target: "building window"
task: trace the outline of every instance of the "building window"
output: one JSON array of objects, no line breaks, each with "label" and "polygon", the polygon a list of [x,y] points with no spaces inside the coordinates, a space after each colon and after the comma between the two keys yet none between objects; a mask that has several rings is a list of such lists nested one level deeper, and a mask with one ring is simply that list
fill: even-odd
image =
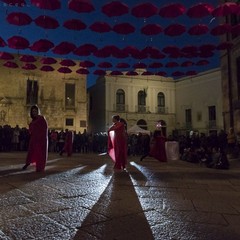
[{"label": "building window", "polygon": [[236,70],[237,68],[237,80],[238,94],[238,98],[240,101],[240,57],[238,57],[236,61],[238,62],[236,64],[237,66]]},{"label": "building window", "polygon": [[216,107],[214,106],[209,106],[208,109],[209,127],[210,128],[216,128]]},{"label": "building window", "polygon": [[80,120],[80,127],[88,127],[85,125],[87,125],[85,120]]},{"label": "building window", "polygon": [[65,125],[68,126],[73,126],[74,124],[74,119],[72,118],[66,118]]},{"label": "building window", "polygon": [[33,105],[38,103],[38,82],[33,80],[29,80],[28,78],[27,83],[27,93],[26,104]]},{"label": "building window", "polygon": [[74,108],[75,106],[75,84],[71,84],[67,83],[65,85],[65,107],[68,108]]},{"label": "building window", "polygon": [[146,112],[146,92],[142,90],[138,92],[138,112]]},{"label": "building window", "polygon": [[186,128],[189,129],[192,127],[192,113],[191,109],[186,109],[185,112],[185,118],[186,124]]},{"label": "building window", "polygon": [[116,111],[125,111],[125,93],[122,89],[118,89],[116,93],[116,107],[117,107]]},{"label": "building window", "polygon": [[158,107],[165,107],[165,97],[163,93],[161,92],[159,92],[158,95]]}]

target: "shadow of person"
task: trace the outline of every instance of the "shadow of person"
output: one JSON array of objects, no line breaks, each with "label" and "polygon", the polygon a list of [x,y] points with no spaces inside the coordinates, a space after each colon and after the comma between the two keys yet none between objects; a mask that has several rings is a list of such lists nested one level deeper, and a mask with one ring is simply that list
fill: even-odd
[{"label": "shadow of person", "polygon": [[[90,212],[82,223],[73,239],[75,240],[80,239],[92,239],[97,239],[102,239],[106,240],[111,239],[144,239],[142,238],[150,240],[154,239],[148,222],[147,221],[128,172],[115,172],[112,176],[111,180],[99,199],[93,207]],[[96,219],[96,213],[101,215],[103,217]]]}]

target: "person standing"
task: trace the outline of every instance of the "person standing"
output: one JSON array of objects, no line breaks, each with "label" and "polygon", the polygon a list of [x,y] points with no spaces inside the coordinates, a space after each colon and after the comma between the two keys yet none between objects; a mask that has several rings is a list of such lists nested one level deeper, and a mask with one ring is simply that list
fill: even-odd
[{"label": "person standing", "polygon": [[31,123],[29,125],[29,132],[30,136],[28,148],[28,151],[26,159],[26,163],[22,169],[25,170],[31,163],[35,163],[36,165],[36,172],[44,172],[47,159],[48,155],[48,125],[46,120],[44,116],[40,115],[40,111],[39,106],[35,105],[31,107],[30,111],[30,115],[32,119]]},{"label": "person standing", "polygon": [[71,156],[72,155],[73,147],[73,140],[74,136],[73,132],[67,129],[66,128],[65,141],[64,146],[62,150],[60,151],[59,155],[62,155],[65,151],[67,154],[67,156]]},{"label": "person standing", "polygon": [[113,117],[112,115],[112,120],[113,124],[112,125],[108,130],[108,153],[109,155],[115,163],[114,165],[114,169],[119,170],[125,170],[127,161],[127,136],[124,122],[120,121],[120,116],[118,115],[114,115]]}]

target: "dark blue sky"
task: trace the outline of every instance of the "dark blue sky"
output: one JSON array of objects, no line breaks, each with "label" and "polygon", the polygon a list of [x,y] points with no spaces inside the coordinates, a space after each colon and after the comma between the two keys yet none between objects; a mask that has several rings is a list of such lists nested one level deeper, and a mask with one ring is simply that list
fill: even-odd
[{"label": "dark blue sky", "polygon": [[[185,46],[192,45],[199,46],[211,43],[217,45],[219,42],[219,38],[210,34],[210,33],[198,36],[194,36],[190,35],[186,32],[180,36],[172,37],[168,36],[163,33],[150,36],[142,34],[140,30],[144,25],[152,23],[159,24],[164,29],[169,25],[175,23],[181,23],[188,29],[196,24],[207,24],[210,29],[217,25],[218,21],[211,16],[200,18],[190,18],[185,14],[175,19],[162,18],[158,15],[153,16],[144,20],[143,18],[137,18],[131,15],[131,9],[138,4],[147,2],[148,1],[130,0],[121,1],[129,6],[130,10],[128,14],[118,17],[109,17],[102,13],[101,9],[103,5],[111,1],[104,1],[96,0],[92,1],[95,11],[88,13],[79,13],[69,10],[67,4],[67,0],[62,1],[61,9],[53,11],[40,9],[30,4],[30,0],[26,0],[27,5],[23,7],[13,7],[0,2],[0,25],[1,31],[0,35],[7,43],[7,39],[14,35],[19,35],[28,39],[31,44],[41,38],[51,40],[56,45],[64,41],[72,42],[78,46],[88,43],[93,44],[99,48],[109,45],[114,45],[120,48],[128,46],[134,46],[141,50],[148,46],[155,47],[161,50],[165,47],[171,45],[177,46],[182,49]],[[163,59],[152,59],[148,58],[140,60],[130,57],[121,59],[112,57],[104,58],[99,58],[92,55],[83,57],[78,56],[74,54],[62,55],[53,54],[51,50],[45,53],[39,53],[31,51],[28,49],[18,51],[9,47],[5,47],[0,50],[12,53],[28,54],[46,56],[56,57],[64,59],[83,60],[93,61],[97,65],[101,62],[110,62],[114,66],[120,62],[126,62],[132,65],[139,62],[142,62],[148,65],[153,62],[160,62],[164,65],[169,62],[175,61],[180,64],[186,61],[196,62],[202,59],[198,57],[192,58],[169,58],[168,56]],[[57,29],[46,29],[36,26],[33,21],[30,25],[22,26],[16,26],[7,23],[6,16],[12,12],[26,12],[33,20],[40,15],[46,15],[51,16],[57,19],[60,25]],[[90,30],[88,27],[96,21],[103,21],[109,23],[112,27],[116,24],[126,22],[130,23],[136,28],[135,32],[127,35],[118,34],[112,31],[105,33],[98,33]],[[219,66],[219,51],[214,51],[214,56],[206,59],[211,63],[205,66],[198,66],[169,68],[163,67],[156,69],[147,69],[152,72],[161,71],[165,71],[170,77],[174,71],[181,71],[185,72],[193,70],[199,72]],[[88,26],[85,30],[79,31],[68,30],[62,26],[63,22],[72,18],[81,20]],[[88,76],[88,86],[93,85],[97,77],[93,72],[98,67],[93,68],[89,68],[90,73]],[[200,2],[195,0],[185,0],[178,3],[183,4],[187,9]],[[169,1],[162,1],[157,0],[148,2],[155,4],[159,8],[169,3]],[[211,4],[216,7],[219,1],[215,0],[209,0],[204,2]],[[114,67],[108,70],[133,70],[132,67],[129,69],[118,69]]]}]

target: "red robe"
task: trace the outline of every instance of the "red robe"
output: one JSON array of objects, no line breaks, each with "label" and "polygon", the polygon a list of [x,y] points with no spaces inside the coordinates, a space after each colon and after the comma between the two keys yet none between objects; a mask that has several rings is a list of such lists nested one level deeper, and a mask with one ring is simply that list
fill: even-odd
[{"label": "red robe", "polygon": [[26,160],[26,164],[35,163],[36,163],[36,172],[40,172],[44,171],[48,155],[48,127],[46,119],[42,116],[38,115],[35,119],[33,119],[29,126],[30,142],[29,140],[28,152]]},{"label": "red robe", "polygon": [[67,153],[67,156],[71,156],[72,155],[73,147],[73,132],[71,131],[67,131],[65,139],[65,142],[63,150],[64,151]]},{"label": "red robe", "polygon": [[165,147],[166,138],[163,136],[156,136],[153,141],[152,146],[151,144],[149,156],[153,157],[162,162],[166,162],[167,160],[166,152]]},{"label": "red robe", "polygon": [[122,122],[118,122],[111,126],[108,132],[108,153],[109,155],[115,163],[114,168],[117,169],[123,169],[126,167],[127,159],[127,137],[124,124]]}]

